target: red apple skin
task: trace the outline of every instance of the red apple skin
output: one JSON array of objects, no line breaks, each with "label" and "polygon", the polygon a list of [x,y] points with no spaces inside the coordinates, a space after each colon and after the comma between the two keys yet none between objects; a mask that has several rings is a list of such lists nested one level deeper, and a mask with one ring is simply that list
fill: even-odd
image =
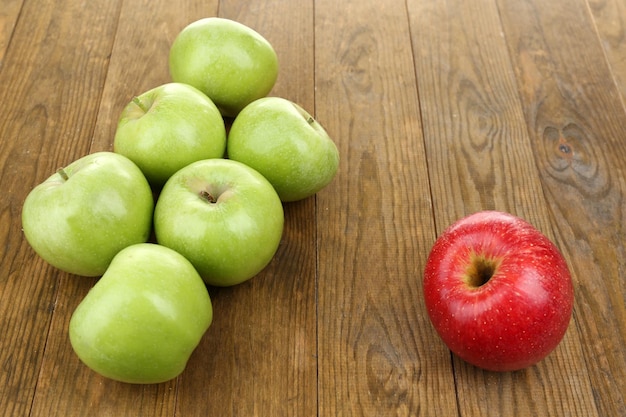
[{"label": "red apple skin", "polygon": [[561,341],[566,331],[572,315],[574,292],[569,269],[560,251],[548,238],[526,221],[507,213],[492,211],[482,211],[463,218],[448,228],[436,241],[426,262],[423,286],[425,303],[429,317],[436,331],[451,351],[467,362],[489,371],[514,371],[532,366],[547,356]]}]

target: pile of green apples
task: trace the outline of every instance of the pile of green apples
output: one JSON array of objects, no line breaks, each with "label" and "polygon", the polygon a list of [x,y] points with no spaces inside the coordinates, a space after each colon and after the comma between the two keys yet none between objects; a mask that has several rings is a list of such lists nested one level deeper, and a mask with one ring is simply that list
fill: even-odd
[{"label": "pile of green apples", "polygon": [[253,278],[270,263],[281,241],[284,222],[283,204],[312,196],[331,182],[339,168],[339,151],[325,130],[307,111],[287,99],[268,96],[278,76],[278,57],[269,42],[253,29],[231,20],[214,17],[195,21],[183,29],[172,43],[168,60],[172,81],[135,96],[121,112],[113,142],[113,151],[88,154],[61,169],[30,191],[22,208],[22,226],[27,241],[39,256],[58,269],[80,276],[101,277],[73,312],[69,327],[70,344],[83,363],[105,377],[129,383],[160,383],[178,376],[214,319],[208,286],[232,286]]}]

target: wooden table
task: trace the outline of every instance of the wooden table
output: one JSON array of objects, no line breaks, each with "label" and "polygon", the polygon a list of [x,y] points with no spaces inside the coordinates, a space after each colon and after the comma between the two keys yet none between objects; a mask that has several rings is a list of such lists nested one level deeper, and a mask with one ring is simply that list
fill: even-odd
[{"label": "wooden table", "polygon": [[[13,416],[626,416],[626,34],[625,0],[375,0],[212,0],[155,1],[0,0],[0,326],[0,415]],[[110,150],[120,109],[136,94],[168,81],[167,54],[175,35],[192,20],[215,15],[235,19],[256,29],[275,46],[282,69],[272,94],[291,99],[311,111],[335,139],[341,153],[341,169],[332,184],[312,198],[286,205],[285,236],[273,261],[259,276],[237,287],[210,290],[214,305],[214,321],[180,378],[158,385],[131,385],[110,381],[88,370],[73,353],[67,335],[69,316],[97,280],[69,275],[47,265],[31,249],[21,233],[20,208],[28,191],[59,167],[93,151]],[[454,220],[484,208],[507,211],[528,219],[559,246],[572,269],[576,295],[573,319],[561,345],[539,365],[514,373],[486,373],[452,356],[429,323],[422,300],[422,270],[434,239]]]}]

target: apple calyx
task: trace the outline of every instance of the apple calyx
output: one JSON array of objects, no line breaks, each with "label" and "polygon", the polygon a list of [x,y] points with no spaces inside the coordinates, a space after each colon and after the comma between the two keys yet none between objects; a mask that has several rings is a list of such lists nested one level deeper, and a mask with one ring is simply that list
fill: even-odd
[{"label": "apple calyx", "polygon": [[478,289],[484,285],[496,274],[497,270],[501,263],[501,260],[473,253],[470,257],[470,261],[463,277],[465,284],[472,289]]}]

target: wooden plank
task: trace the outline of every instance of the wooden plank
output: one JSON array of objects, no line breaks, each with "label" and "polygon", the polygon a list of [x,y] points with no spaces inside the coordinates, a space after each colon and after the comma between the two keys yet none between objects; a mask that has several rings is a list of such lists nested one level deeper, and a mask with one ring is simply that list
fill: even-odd
[{"label": "wooden plank", "polygon": [[[408,2],[422,117],[431,183],[435,222],[438,233],[459,218],[473,212],[488,209],[507,211],[525,218],[551,237],[551,223],[526,130],[512,69],[495,1],[465,2],[460,0],[444,2],[412,1]],[[514,373],[494,373],[484,372],[455,358],[455,374],[461,415],[594,415],[596,411],[589,399],[592,393],[586,374],[587,370],[580,349],[580,339],[576,328],[573,324],[558,349],[535,367]]]},{"label": "wooden plank", "polygon": [[[418,75],[421,109],[431,172],[436,224],[439,233],[455,220],[475,211],[486,209],[497,209],[511,212],[526,218],[533,223],[541,223],[546,217],[545,212],[536,213],[544,204],[541,187],[537,175],[533,176],[532,153],[525,144],[527,137],[505,44],[502,36],[494,3],[488,0],[472,3],[453,2],[446,5],[423,1],[409,2],[416,68]],[[511,176],[516,170],[529,174]]]},{"label": "wooden plank", "polygon": [[[316,260],[315,197],[302,201],[285,205],[285,225],[283,238],[275,258],[265,270],[248,282],[232,288],[210,290],[214,305],[215,319],[194,359],[194,363],[182,377],[178,392],[177,415],[254,416],[317,416],[316,304]],[[277,83],[270,94],[294,100],[310,111],[314,111],[313,56],[313,2],[222,0],[219,5],[219,15],[245,24],[259,32],[272,44],[278,56],[280,69]]]},{"label": "wooden plank", "polygon": [[24,0],[2,0],[0,7],[0,68],[2,65],[3,59],[12,36],[15,26],[18,17],[23,4]]},{"label": "wooden plank", "polygon": [[8,416],[29,415],[36,389],[51,319],[56,307],[59,282],[67,277],[38,258],[23,238],[20,221],[22,203],[30,189],[53,173],[55,169],[87,153],[97,109],[93,104],[94,97],[99,97],[104,80],[119,10],[119,2],[108,2],[104,5],[30,1],[24,3],[0,72],[0,96],[4,98],[0,113],[0,164],[1,170],[0,185],[4,191],[0,204],[0,236],[2,251],[0,263],[0,334],[0,364],[0,414]]},{"label": "wooden plank", "polygon": [[316,113],[337,141],[342,158],[338,178],[318,196],[318,252],[319,284],[318,297],[319,415],[415,415],[420,414],[457,415],[454,381],[448,352],[437,340],[422,303],[421,284],[425,256],[435,237],[427,173],[405,3],[401,1],[371,2],[322,0],[315,3],[316,34]]},{"label": "wooden plank", "polygon": [[576,296],[575,317],[599,415],[626,415],[626,301],[623,273],[625,267],[626,207],[624,196],[626,189],[626,151],[623,144],[626,115],[601,47],[589,40],[596,38],[595,29],[585,1],[557,2],[532,1],[522,2],[499,0],[498,4],[514,67],[535,159],[547,201],[553,214],[554,231],[559,245],[567,255],[574,274]]},{"label": "wooden plank", "polygon": [[[51,416],[107,415],[126,416],[174,416],[179,380],[174,380],[161,384],[144,386],[119,383],[105,378],[93,372],[80,362],[72,349],[67,336],[70,317],[77,305],[95,283],[96,279],[69,277],[60,281],[56,307],[50,330],[42,369],[31,414]],[[153,1],[149,2],[126,2],[116,11],[115,18],[119,15],[119,20],[113,28],[117,30],[108,34],[107,38],[115,41],[106,54],[110,62],[105,82],[83,106],[99,113],[92,121],[93,135],[88,142],[90,152],[112,149],[112,143],[120,112],[132,97],[169,80],[167,61],[170,45],[178,31],[196,16],[202,14],[214,14],[217,8],[217,2],[184,2]],[[95,22],[91,29],[99,32],[104,24]],[[74,52],[69,50],[65,56],[73,56]],[[53,375],[65,376],[57,379]],[[141,29],[136,25],[141,21]]]},{"label": "wooden plank", "polygon": [[611,72],[616,83],[622,98],[622,105],[626,107],[626,3],[618,0],[587,0],[591,12],[594,20],[595,26],[610,67]]}]

